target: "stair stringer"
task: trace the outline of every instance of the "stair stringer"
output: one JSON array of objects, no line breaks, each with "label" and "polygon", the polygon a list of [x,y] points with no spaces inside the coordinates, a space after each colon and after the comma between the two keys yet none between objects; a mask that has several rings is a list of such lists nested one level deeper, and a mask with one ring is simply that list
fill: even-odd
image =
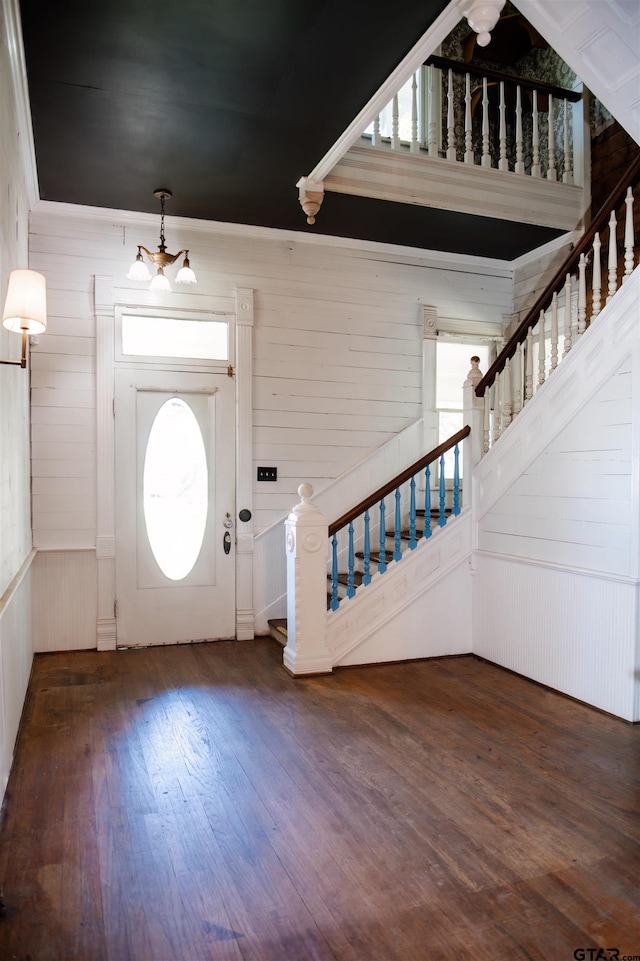
[{"label": "stair stringer", "polygon": [[430,538],[421,540],[413,551],[405,551],[400,562],[390,562],[386,573],[375,573],[369,585],[359,587],[354,597],[342,600],[337,611],[327,613],[326,638],[334,667],[470,653],[472,637],[471,608],[471,508],[465,508],[458,517],[450,518],[446,526],[436,530]]},{"label": "stair stringer", "polygon": [[567,425],[614,373],[640,340],[638,305],[640,294],[640,266],[638,266],[556,369],[476,467],[473,474],[473,497],[474,521],[479,521]]}]

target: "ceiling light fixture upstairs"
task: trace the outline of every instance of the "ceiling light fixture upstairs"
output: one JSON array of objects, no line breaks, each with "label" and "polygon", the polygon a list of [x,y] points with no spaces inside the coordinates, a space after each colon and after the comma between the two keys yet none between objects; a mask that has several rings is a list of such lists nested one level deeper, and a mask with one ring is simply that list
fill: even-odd
[{"label": "ceiling light fixture upstairs", "polygon": [[[170,291],[171,287],[168,279],[164,273],[165,268],[171,265],[184,253],[184,259],[183,264],[176,275],[175,282],[182,284],[193,284],[197,283],[195,274],[191,268],[188,257],[189,251],[184,249],[173,255],[166,252],[165,235],[164,237],[165,201],[172,197],[172,192],[164,188],[154,191],[154,196],[161,200],[160,242],[158,252],[151,252],[144,246],[138,244],[138,254],[127,275],[128,279],[143,282],[151,280],[150,289],[155,292],[163,292]],[[141,252],[144,251],[149,259],[157,269],[152,278]]]},{"label": "ceiling light fixture upstairs", "polygon": [[501,11],[505,4],[505,0],[459,0],[459,5],[470,26],[478,35],[477,44],[483,48],[491,42],[491,32],[499,20]]}]

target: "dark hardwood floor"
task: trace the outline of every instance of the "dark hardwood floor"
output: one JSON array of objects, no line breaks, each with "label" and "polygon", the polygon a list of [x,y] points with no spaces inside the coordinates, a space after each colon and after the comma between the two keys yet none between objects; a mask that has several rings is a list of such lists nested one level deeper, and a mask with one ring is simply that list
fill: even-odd
[{"label": "dark hardwood floor", "polygon": [[638,779],[640,731],[471,657],[337,671],[333,676],[292,680],[281,667],[281,648],[269,640],[113,652],[37,655],[0,829],[0,878],[6,910],[0,919],[0,959],[26,961],[403,961],[562,961],[616,957],[585,950],[618,948],[619,956],[640,956]]}]

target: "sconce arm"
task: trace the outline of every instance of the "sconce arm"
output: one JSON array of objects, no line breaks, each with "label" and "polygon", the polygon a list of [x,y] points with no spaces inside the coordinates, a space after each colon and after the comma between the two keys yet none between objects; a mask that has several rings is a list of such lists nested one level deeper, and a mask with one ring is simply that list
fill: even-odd
[{"label": "sconce arm", "polygon": [[19,366],[24,369],[27,366],[26,359],[27,329],[22,329],[22,351],[21,360],[6,360],[0,359],[0,364],[13,365]]}]

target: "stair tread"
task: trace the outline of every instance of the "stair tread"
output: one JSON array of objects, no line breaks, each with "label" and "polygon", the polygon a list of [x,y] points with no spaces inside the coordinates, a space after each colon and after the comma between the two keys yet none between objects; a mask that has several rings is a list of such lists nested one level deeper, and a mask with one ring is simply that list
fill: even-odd
[{"label": "stair tread", "polygon": [[[411,536],[409,529],[403,529],[400,533],[401,539],[405,540],[409,540]],[[415,535],[416,539],[420,538],[423,534],[423,529],[415,529]],[[386,536],[389,538],[395,538],[395,530],[390,531],[386,531]]]},{"label": "stair tread", "polygon": [[[338,577],[338,583],[342,585],[348,585],[348,574],[345,572],[339,572]],[[359,586],[362,582],[362,574],[360,571],[354,570],[354,585]],[[330,574],[327,577],[328,581],[331,582],[332,578]]]},{"label": "stair tread", "polygon": [[287,618],[277,618],[268,620],[268,624],[271,630],[271,635],[280,643],[284,644],[285,646],[288,639],[287,624]]}]

